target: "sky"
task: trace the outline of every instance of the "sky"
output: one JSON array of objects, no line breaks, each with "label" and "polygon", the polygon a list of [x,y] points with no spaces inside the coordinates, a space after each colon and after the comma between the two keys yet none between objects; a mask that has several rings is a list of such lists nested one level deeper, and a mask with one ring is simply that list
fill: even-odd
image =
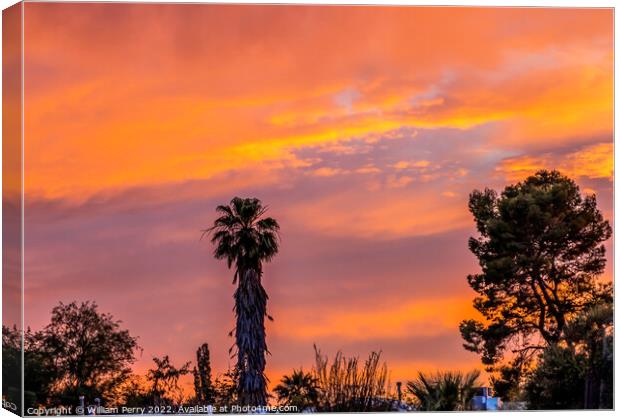
[{"label": "sky", "polygon": [[[381,350],[394,381],[414,378],[417,371],[483,369],[478,357],[462,348],[458,322],[476,316],[465,276],[480,271],[466,241],[476,232],[466,204],[470,191],[487,187],[499,190],[543,168],[555,168],[574,178],[585,193],[595,193],[606,218],[612,220],[613,142],[613,13],[611,9],[355,7],[80,4],[25,3],[25,246],[26,324],[38,329],[49,321],[50,311],[58,302],[93,300],[130,330],[144,350],[134,368],[141,373],[152,364],[150,358],[168,354],[177,365],[194,358],[197,346],[208,341],[216,374],[234,365],[227,352],[234,341],[227,335],[234,325],[232,272],[211,256],[212,246],[199,236],[215,219],[214,207],[236,196],[261,198],[281,225],[282,251],[263,269],[273,322],[267,323],[268,375],[273,383],[294,368],[313,366],[313,343],[326,352],[366,357],[372,350]],[[611,263],[603,277],[611,280]]]}]

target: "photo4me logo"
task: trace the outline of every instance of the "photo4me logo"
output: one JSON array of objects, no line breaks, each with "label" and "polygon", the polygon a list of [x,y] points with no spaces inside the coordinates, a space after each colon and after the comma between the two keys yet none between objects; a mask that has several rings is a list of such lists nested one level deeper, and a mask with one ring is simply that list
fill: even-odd
[{"label": "photo4me logo", "polygon": [[267,413],[290,412],[298,412],[297,406],[291,405],[286,405],[268,406],[270,405],[262,406],[240,405],[232,405],[230,411],[232,413]]}]

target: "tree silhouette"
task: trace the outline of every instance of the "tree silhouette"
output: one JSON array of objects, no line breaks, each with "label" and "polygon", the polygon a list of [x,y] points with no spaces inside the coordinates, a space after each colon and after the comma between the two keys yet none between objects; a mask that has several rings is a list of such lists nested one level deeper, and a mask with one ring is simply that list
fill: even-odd
[{"label": "tree silhouette", "polygon": [[212,234],[211,241],[215,245],[214,256],[218,259],[226,259],[229,268],[235,267],[233,284],[238,283],[234,296],[235,301],[236,327],[234,331],[237,351],[238,401],[243,405],[263,406],[267,404],[266,377],[264,373],[266,362],[265,356],[267,352],[264,321],[268,296],[261,283],[263,262],[268,262],[277,254],[279,246],[279,225],[275,219],[263,216],[268,209],[258,199],[234,197],[228,205],[220,205],[216,209],[219,216],[212,227],[203,232]]},{"label": "tree silhouette", "polygon": [[519,401],[523,399],[522,388],[523,380],[529,371],[530,359],[518,355],[513,361],[507,364],[503,364],[495,368],[495,373],[491,375],[489,380],[493,390],[494,395],[500,398],[505,402]]},{"label": "tree silhouette", "polygon": [[213,387],[211,379],[211,375],[210,356],[208,344],[204,342],[198,349],[196,353],[196,365],[193,369],[194,385],[196,400],[199,404],[208,405],[214,403],[214,396]]},{"label": "tree silhouette", "polygon": [[[2,325],[2,389],[3,399],[17,400],[21,400],[21,372],[22,333],[15,327],[12,328]],[[17,376],[18,383],[15,381]]]},{"label": "tree silhouette", "polygon": [[120,323],[109,314],[100,313],[95,302],[84,302],[80,304],[73,302],[69,304],[61,303],[53,309],[51,321],[38,336],[37,348],[40,358],[50,359],[53,363],[55,378],[51,402],[54,404],[69,405],[77,404],[79,396],[85,396],[88,401],[97,397],[104,398],[104,394],[121,384],[131,373],[130,365],[135,361],[135,351],[139,349],[136,338],[131,336],[127,330],[121,329]]},{"label": "tree silhouette", "polygon": [[115,387],[112,391],[108,393],[106,397],[109,399],[108,406],[141,407],[154,405],[153,395],[146,375],[131,374],[121,385]]},{"label": "tree silhouette", "polygon": [[317,379],[310,373],[306,373],[302,369],[298,370],[293,370],[293,374],[283,376],[280,383],[273,389],[276,395],[280,404],[298,407],[296,412],[301,412],[317,405],[319,393]]},{"label": "tree silhouette", "polygon": [[524,399],[527,403],[529,409],[536,410],[559,409],[578,409],[584,407],[584,393],[585,383],[583,373],[585,360],[582,355],[576,353],[567,346],[551,345],[540,354],[536,367],[529,373],[524,386]]},{"label": "tree silhouette", "polygon": [[[55,366],[53,358],[47,354],[42,345],[42,334],[28,329],[23,333],[24,387],[24,404],[28,407],[47,403],[54,384],[58,376],[58,371]],[[11,386],[13,378],[21,375],[22,335],[16,327],[10,328],[2,325],[2,354],[3,394],[7,395],[8,399],[20,399],[20,388]]]},{"label": "tree silhouette", "polygon": [[183,398],[182,390],[179,385],[179,378],[190,373],[190,361],[179,368],[175,367],[170,360],[169,356],[165,355],[163,358],[153,357],[153,361],[156,367],[148,370],[147,378],[151,385],[151,393],[154,405],[161,406],[165,406],[182,403]]},{"label": "tree silhouette", "polygon": [[612,303],[600,303],[573,319],[568,325],[565,334],[566,345],[577,353],[582,355],[585,360],[584,377],[585,383],[584,408],[589,409],[605,408],[609,409],[613,408],[613,333],[614,309]]},{"label": "tree silhouette", "polygon": [[237,398],[238,392],[238,378],[237,373],[233,370],[228,370],[228,371],[216,377],[213,385],[215,401],[214,402],[216,407],[221,408],[223,407],[228,409],[238,404]]},{"label": "tree silhouette", "polygon": [[597,208],[595,195],[582,197],[575,182],[556,171],[543,171],[515,185],[507,186],[499,197],[493,190],[475,191],[470,195],[469,208],[474,217],[480,237],[469,239],[469,248],[478,259],[482,272],[468,276],[468,283],[477,294],[473,306],[484,316],[486,323],[470,320],[462,322],[460,328],[467,349],[481,354],[484,363],[491,366],[500,361],[508,347],[518,358],[531,357],[550,344],[555,344],[560,340],[570,319],[597,303],[611,298],[609,287],[599,285],[596,279],[605,269],[605,249],[603,242],[611,236],[611,227]]},{"label": "tree silhouette", "polygon": [[568,323],[562,340],[557,344],[551,345],[542,352],[535,367],[526,380],[524,387],[525,399],[531,409],[571,409],[580,408],[591,409],[604,408],[609,409],[613,408],[613,305],[609,303],[602,303],[579,315]]}]

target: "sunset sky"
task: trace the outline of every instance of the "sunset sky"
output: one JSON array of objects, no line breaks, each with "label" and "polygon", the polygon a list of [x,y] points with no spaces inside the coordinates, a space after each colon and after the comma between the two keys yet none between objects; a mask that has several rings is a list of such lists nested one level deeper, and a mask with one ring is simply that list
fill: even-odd
[{"label": "sunset sky", "polygon": [[[556,168],[576,179],[584,192],[596,194],[606,218],[612,219],[613,141],[613,13],[611,9],[542,9],[160,5],[26,3],[25,8],[25,246],[26,324],[38,329],[49,321],[49,310],[60,301],[95,300],[137,336],[144,352],[135,369],[142,371],[151,365],[151,356],[169,354],[176,364],[194,359],[196,347],[208,341],[216,374],[227,370],[233,323],[232,274],[223,262],[212,259],[210,242],[200,240],[201,230],[213,223],[215,206],[236,196],[261,198],[282,226],[282,252],[264,270],[272,322],[268,324],[268,374],[273,382],[293,368],[313,366],[313,343],[329,354],[341,348],[346,354],[365,356],[372,350],[382,350],[394,380],[413,378],[417,370],[482,368],[477,356],[463,350],[457,324],[474,315],[466,275],[477,271],[476,259],[467,250],[467,238],[476,232],[467,207],[468,194],[475,188],[502,188],[542,168]],[[604,276],[611,279],[611,264]]]}]

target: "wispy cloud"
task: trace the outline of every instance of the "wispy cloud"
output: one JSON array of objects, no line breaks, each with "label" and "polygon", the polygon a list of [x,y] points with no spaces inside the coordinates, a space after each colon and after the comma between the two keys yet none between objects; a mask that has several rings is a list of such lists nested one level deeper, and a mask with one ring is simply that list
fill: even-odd
[{"label": "wispy cloud", "polygon": [[508,181],[518,181],[542,169],[558,169],[566,175],[579,178],[584,177],[592,179],[606,179],[613,182],[613,169],[614,165],[613,156],[613,144],[608,142],[584,146],[578,149],[562,153],[558,152],[533,155],[524,155],[507,159],[501,162],[497,169],[506,176]]}]

